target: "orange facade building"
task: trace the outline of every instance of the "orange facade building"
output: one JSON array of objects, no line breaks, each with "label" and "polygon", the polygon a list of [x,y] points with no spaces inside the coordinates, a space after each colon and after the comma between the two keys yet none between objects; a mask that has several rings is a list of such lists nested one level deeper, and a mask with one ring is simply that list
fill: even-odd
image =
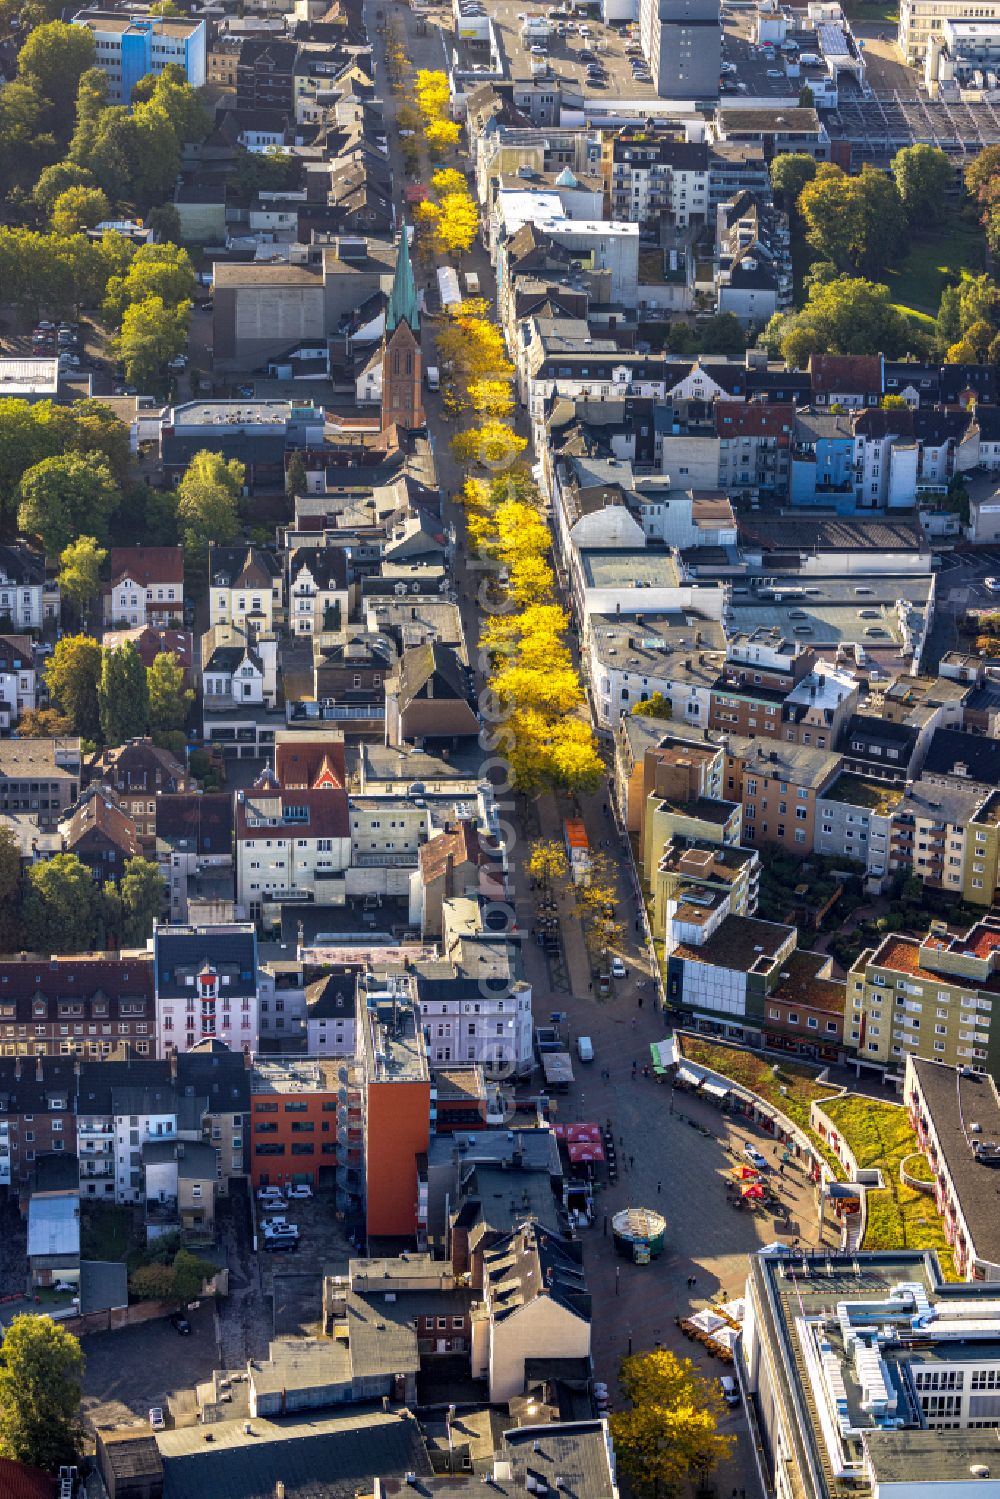
[{"label": "orange facade building", "polygon": [[428,1150],[431,1122],[431,1082],[424,1037],[410,998],[362,991],[359,997],[359,1060],[363,1074],[365,1121],[365,1165],[368,1238],[413,1238],[418,1224],[418,1157]]}]

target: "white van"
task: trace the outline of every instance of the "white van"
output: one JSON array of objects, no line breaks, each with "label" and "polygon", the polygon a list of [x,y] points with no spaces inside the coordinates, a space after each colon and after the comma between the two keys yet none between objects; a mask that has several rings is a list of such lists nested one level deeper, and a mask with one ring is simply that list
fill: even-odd
[{"label": "white van", "polygon": [[735,1379],[731,1376],[719,1376],[719,1382],[723,1396],[727,1405],[731,1407],[738,1405],[740,1401],[739,1390]]},{"label": "white van", "polygon": [[425,372],[426,384],[430,391],[438,391],[440,387],[440,380],[439,369],[434,366],[428,366]]},{"label": "white van", "polygon": [[594,1049],[591,1039],[587,1036],[580,1035],[577,1039],[576,1045],[579,1057],[582,1062],[589,1063],[594,1060]]},{"label": "white van", "polygon": [[465,283],[466,291],[469,296],[479,296],[480,292],[480,286],[478,274],[474,272],[467,272],[465,275]]}]

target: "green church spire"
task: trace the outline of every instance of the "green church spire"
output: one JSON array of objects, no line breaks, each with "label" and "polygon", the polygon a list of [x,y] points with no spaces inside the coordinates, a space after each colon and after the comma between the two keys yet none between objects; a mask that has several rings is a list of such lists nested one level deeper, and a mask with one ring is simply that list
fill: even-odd
[{"label": "green church spire", "polygon": [[386,311],[386,334],[391,333],[401,321],[405,321],[414,333],[419,328],[419,309],[417,292],[409,252],[409,231],[404,223],[398,248],[394,279]]}]

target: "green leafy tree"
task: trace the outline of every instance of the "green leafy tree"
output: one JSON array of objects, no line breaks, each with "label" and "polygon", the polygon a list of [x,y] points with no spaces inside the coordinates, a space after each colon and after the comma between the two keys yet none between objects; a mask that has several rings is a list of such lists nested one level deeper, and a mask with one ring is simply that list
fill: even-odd
[{"label": "green leafy tree", "polygon": [[104,401],[89,398],[75,402],[70,409],[71,423],[67,441],[72,450],[85,455],[92,455],[109,468],[117,482],[125,480],[131,468],[130,430],[111,410]]},{"label": "green leafy tree", "polygon": [[908,222],[917,228],[938,222],[944,217],[946,210],[946,193],[954,178],[954,171],[944,151],[926,144],[918,144],[898,150],[891,163],[891,170]]},{"label": "green leafy tree", "polygon": [[772,160],[770,171],[772,187],[776,195],[780,197],[781,206],[788,212],[796,208],[802,189],[815,178],[817,167],[815,159],[806,153],[789,152],[776,155]]},{"label": "green leafy tree", "polygon": [[666,341],[667,352],[684,358],[693,353],[697,345],[697,340],[693,329],[686,323],[679,321],[674,321],[669,325]]},{"label": "green leafy tree", "polygon": [[120,937],[123,944],[129,947],[142,946],[151,934],[154,920],[161,914],[166,885],[157,865],[143,858],[136,857],[126,861],[118,889],[121,906],[121,926]]},{"label": "green leafy tree", "polygon": [[913,347],[914,336],[905,318],[893,306],[888,288],[859,278],[843,276],[833,281],[810,287],[807,303],[800,311],[773,317],[763,336],[768,348],[775,347],[792,368],[804,368],[812,353],[871,354],[882,352],[893,359]]},{"label": "green leafy tree", "polygon": [[15,1316],[6,1330],[0,1352],[0,1453],[17,1461],[53,1472],[62,1464],[72,1462],[80,1450],[82,1437],[79,1417],[84,1359],[78,1339],[52,1319],[25,1313]]},{"label": "green leafy tree", "polygon": [[149,715],[149,695],[146,671],[134,642],[129,639],[116,649],[104,651],[98,690],[98,701],[101,727],[104,739],[110,745],[118,745],[145,733]]},{"label": "green leafy tree", "polygon": [[186,301],[175,307],[168,307],[160,297],[154,296],[128,306],[123,315],[121,332],[116,341],[116,348],[129,380],[138,386],[158,388],[162,386],[166,367],[170,360],[184,351],[187,341],[191,304]]},{"label": "green leafy tree", "polygon": [[698,334],[701,351],[706,354],[729,359],[737,359],[742,357],[747,347],[747,334],[740,322],[733,313],[719,313],[705,319],[698,325]]},{"label": "green leafy tree", "polygon": [[182,236],[182,226],[179,212],[173,203],[162,203],[153,207],[146,216],[146,222],[159,242],[179,243]]},{"label": "green leafy tree", "polygon": [[988,146],[964,170],[966,190],[978,203],[981,222],[984,228],[989,249],[995,257],[1000,251],[1000,145]]},{"label": "green leafy tree", "polygon": [[133,103],[152,105],[162,112],[171,124],[179,144],[198,143],[205,139],[212,128],[213,118],[203,105],[199,91],[187,81],[183,71],[177,64],[169,64],[158,74],[147,74],[133,88]]},{"label": "green leafy tree", "polygon": [[171,1301],[175,1299],[175,1282],[173,1270],[171,1265],[156,1262],[138,1266],[129,1276],[129,1288],[130,1298],[137,1300]]},{"label": "green leafy tree", "polygon": [[668,720],[672,718],[673,713],[671,701],[658,691],[652,694],[648,699],[635,704],[632,710],[633,716],[637,716]]},{"label": "green leafy tree", "polygon": [[61,195],[69,189],[75,187],[93,187],[94,183],[91,173],[73,162],[64,160],[45,167],[38,176],[32,191],[32,197],[37,207],[46,219],[50,218],[55,204]]},{"label": "green leafy tree", "polygon": [[645,1494],[672,1495],[684,1488],[692,1478],[702,1481],[729,1453],[733,1439],[719,1433],[718,1425],[725,1409],[716,1383],[703,1376],[690,1359],[679,1359],[673,1354],[661,1349],[623,1359],[619,1379],[630,1409],[614,1413],[609,1420],[616,1453],[635,1491]]},{"label": "green leafy tree", "polygon": [[799,209],[806,226],[806,239],[819,255],[834,262],[842,269],[852,268],[869,274],[882,268],[900,251],[905,221],[902,204],[895,183],[883,173],[866,164],[857,176],[848,176],[838,167],[826,163],[802,190],[798,200]]},{"label": "green leafy tree", "polygon": [[69,147],[69,162],[78,170],[85,170],[91,184],[94,180],[92,164],[100,137],[105,113],[108,107],[108,80],[102,68],[90,67],[79,78],[76,94],[75,124]]},{"label": "green leafy tree", "polygon": [[178,487],[177,516],[186,559],[186,568],[195,578],[204,579],[209,542],[226,545],[235,538],[239,530],[238,501],[245,475],[244,466],[234,460],[226,461],[219,454],[204,450],[194,455]]},{"label": "green leafy tree", "polygon": [[81,76],[93,67],[96,51],[94,39],[88,28],[53,20],[40,26],[30,34],[21,49],[18,59],[19,76],[24,81],[33,83],[42,97],[53,107],[53,118],[57,126],[64,121],[71,125],[72,117],[66,105],[76,96]]},{"label": "green leafy tree", "polygon": [[209,1262],[202,1260],[186,1250],[180,1248],[175,1256],[173,1263],[173,1271],[175,1279],[174,1293],[180,1302],[188,1302],[200,1296],[204,1283],[216,1275],[216,1267]]},{"label": "green leafy tree", "polygon": [[39,172],[58,152],[54,134],[46,131],[43,122],[48,109],[33,80],[6,82],[0,92],[0,184],[8,198],[15,189],[31,188]]},{"label": "green leafy tree", "polygon": [[18,487],[18,523],[23,532],[40,537],[48,556],[57,557],[82,534],[93,535],[99,542],[107,539],[109,519],[118,502],[119,494],[109,467],[98,460],[71,453],[44,459],[24,473]]},{"label": "green leafy tree", "polygon": [[82,229],[91,228],[111,217],[112,209],[109,200],[99,188],[83,186],[71,186],[61,193],[53,205],[51,224],[54,233],[61,235],[73,235]]},{"label": "green leafy tree", "polygon": [[46,684],[51,697],[71,723],[74,731],[86,739],[97,740],[100,735],[100,719],[97,694],[102,664],[101,646],[91,637],[86,635],[65,636],[58,641],[45,669]]},{"label": "green leafy tree", "polygon": [[165,733],[183,728],[188,711],[194,700],[194,693],[184,686],[184,668],[173,652],[160,652],[147,671],[150,728],[157,733]]},{"label": "green leafy tree", "polygon": [[82,623],[86,623],[87,607],[100,590],[100,571],[107,557],[107,551],[99,546],[93,536],[81,536],[64,549],[60,558],[61,566],[58,581],[62,595],[75,605]]},{"label": "green leafy tree", "polygon": [[23,942],[23,929],[21,913],[22,895],[22,872],[20,846],[10,828],[3,826],[0,830],[0,951],[9,952],[21,946]]},{"label": "green leafy tree", "polygon": [[93,943],[98,916],[99,892],[87,868],[75,854],[63,853],[28,868],[24,913],[28,939],[32,947],[39,952],[79,952],[89,950]]},{"label": "green leafy tree", "polygon": [[175,308],[192,299],[195,288],[194,270],[187,252],[173,244],[152,244],[138,247],[124,277],[112,277],[108,282],[103,308],[106,318],[120,324],[127,306],[158,296],[166,307]]},{"label": "green leafy tree", "polygon": [[813,89],[809,85],[805,85],[800,88],[798,100],[799,107],[804,108],[815,108],[815,97]]},{"label": "green leafy tree", "polygon": [[307,480],[305,464],[300,453],[294,452],[289,460],[286,470],[285,486],[287,496],[291,501],[295,496],[305,493]]}]

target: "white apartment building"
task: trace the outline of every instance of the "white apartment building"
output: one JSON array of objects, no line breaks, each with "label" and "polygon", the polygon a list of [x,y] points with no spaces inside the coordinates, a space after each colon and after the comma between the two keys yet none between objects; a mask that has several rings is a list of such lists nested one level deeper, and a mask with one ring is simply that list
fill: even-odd
[{"label": "white apartment building", "polygon": [[44,557],[30,550],[23,542],[0,547],[0,615],[9,616],[16,630],[40,629],[45,619],[58,617],[58,588],[52,593],[46,588]]},{"label": "white apartment building", "polygon": [[0,729],[9,731],[15,727],[23,712],[35,709],[37,701],[35,670],[30,636],[0,636]]},{"label": "white apartment building", "polygon": [[344,875],[351,862],[351,837],[346,793],[339,787],[281,789],[272,772],[265,772],[251,789],[237,792],[235,828],[236,896],[239,909],[252,921],[262,914],[264,906],[305,895],[325,903],[340,903],[346,894]]},{"label": "white apartment building", "polygon": [[184,563],[182,547],[141,547],[112,549],[110,586],[104,597],[104,623],[116,628],[133,628],[153,624],[166,627],[173,621],[182,622],[184,603]]},{"label": "white apartment building", "polygon": [[222,923],[214,925],[165,926],[156,923],[152,940],[157,1009],[157,1050],[160,1057],[189,1050],[204,1039],[219,1039],[233,1051],[256,1053],[259,1039],[259,988],[255,929],[252,924]]}]

